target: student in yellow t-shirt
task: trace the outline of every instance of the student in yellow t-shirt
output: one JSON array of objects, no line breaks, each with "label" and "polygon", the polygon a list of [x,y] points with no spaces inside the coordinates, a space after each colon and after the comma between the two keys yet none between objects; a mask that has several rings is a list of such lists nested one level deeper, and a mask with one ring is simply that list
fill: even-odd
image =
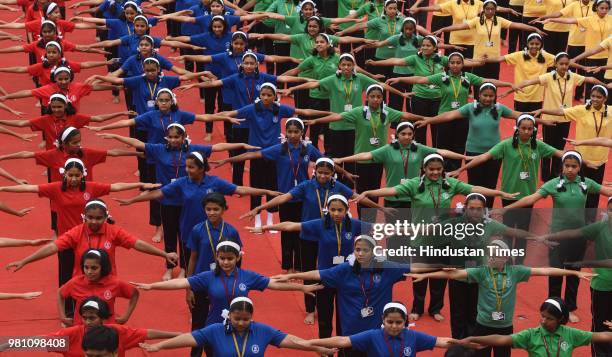
[{"label": "student in yellow t-shirt", "polygon": [[[500,17],[496,14],[498,6],[496,0],[485,0],[483,3],[483,11],[480,16],[462,23],[458,23],[451,26],[445,27],[435,32],[436,35],[442,32],[449,32],[463,30],[471,32],[474,39],[474,58],[479,59],[485,56],[489,58],[499,57],[501,54],[501,35],[502,29],[517,29],[536,32],[541,31],[532,26],[519,23],[514,23]],[[483,66],[474,68],[474,74],[486,78],[490,78],[499,79],[500,63],[487,63]]]},{"label": "student in yellow t-shirt", "polygon": [[[448,14],[437,11],[432,13],[431,30],[432,32],[436,31],[444,27],[452,25],[453,19],[450,13]],[[413,6],[409,9],[409,13],[413,13],[416,8],[420,6],[420,4],[425,0],[416,0]],[[441,5],[452,0],[434,0],[434,5]],[[444,43],[448,45],[450,38],[450,33],[444,33]],[[427,17],[427,13],[422,14],[425,17]]]},{"label": "student in yellow t-shirt", "polygon": [[[524,81],[517,86],[518,89],[539,85],[545,89],[545,93],[543,105],[543,109],[555,110],[561,108],[567,108],[572,107],[572,100],[574,89],[578,86],[586,82],[592,84],[598,84],[603,85],[603,83],[593,77],[586,77],[569,71],[570,63],[569,55],[565,52],[560,52],[555,57],[555,70],[535,78]],[[563,150],[565,143],[564,138],[568,137],[570,128],[570,121],[562,117],[552,117],[548,115],[543,115],[541,119],[558,121],[555,126],[545,126],[543,129],[543,141],[559,150]],[[561,161],[557,158],[543,158],[541,164],[542,181],[547,181],[557,176],[561,168]],[[503,97],[512,91],[500,95]]]},{"label": "student in yellow t-shirt", "polygon": [[[499,57],[487,58],[484,62],[491,63],[499,63],[503,61],[514,67],[514,81],[516,85],[526,80],[534,78],[546,73],[548,67],[552,67],[554,63],[554,56],[542,50],[543,42],[542,36],[537,33],[531,33],[527,38],[527,48],[523,51],[519,51]],[[515,94],[514,101],[514,110],[521,112],[531,112],[542,108],[542,104],[544,91],[542,87],[531,86]]]},{"label": "student in yellow t-shirt", "polygon": [[[590,73],[598,73],[605,70],[604,78],[604,82],[608,83],[612,83],[612,37],[608,37],[607,39],[600,43],[597,47],[588,49],[578,56],[573,59],[572,62],[577,62],[585,58],[598,53],[607,51],[607,64],[604,66],[595,67],[589,70]],[[608,96],[607,104],[612,106],[612,96]]]}]

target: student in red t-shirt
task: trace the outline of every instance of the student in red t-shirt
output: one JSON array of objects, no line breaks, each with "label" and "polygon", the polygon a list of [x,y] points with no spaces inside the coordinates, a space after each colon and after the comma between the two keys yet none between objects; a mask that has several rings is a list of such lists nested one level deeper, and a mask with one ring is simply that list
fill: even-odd
[{"label": "student in red t-shirt", "polygon": [[[83,323],[79,314],[75,314],[74,318],[67,317],[65,309],[65,299],[71,298],[76,302],[76,306],[80,306],[85,299],[91,296],[96,296],[108,303],[110,315],[107,322],[114,323],[123,324],[128,321],[136,306],[139,297],[139,293],[133,286],[126,282],[119,280],[116,276],[111,274],[112,269],[108,254],[102,249],[90,249],[81,257],[80,264],[82,274],[75,276],[58,290],[58,301],[59,315],[62,322],[66,325],[81,324]],[[115,298],[125,298],[129,299],[129,304],[124,314],[120,316],[115,316]]]},{"label": "student in red t-shirt", "polygon": [[[125,357],[125,351],[137,347],[141,343],[150,339],[162,339],[171,338],[180,335],[180,332],[172,332],[150,329],[137,329],[122,325],[112,324],[105,324],[105,320],[109,318],[110,314],[108,306],[106,302],[96,296],[92,296],[85,299],[79,306],[79,314],[82,318],[83,324],[61,329],[54,333],[47,335],[48,337],[65,336],[68,338],[68,351],[57,353],[62,353],[64,357],[83,357],[84,353],[82,347],[83,338],[87,330],[104,326],[112,329],[116,331],[119,340],[117,357]],[[48,352],[53,352],[50,348]]]},{"label": "student in red t-shirt", "polygon": [[[69,21],[63,20],[59,5],[53,2],[49,2],[43,8],[43,15],[45,20],[54,22],[57,27],[59,37],[64,37],[67,32],[72,32],[76,29],[96,29],[96,24],[88,24],[82,23],[76,24]],[[42,20],[35,20],[23,23],[15,23],[17,22],[0,24],[0,28],[7,29],[26,29],[27,32],[34,33],[39,33],[41,29]]]},{"label": "student in red t-shirt", "polygon": [[93,181],[93,166],[106,162],[107,156],[115,157],[126,156],[138,156],[139,152],[121,149],[102,150],[86,148],[81,146],[82,137],[80,131],[76,128],[71,126],[64,129],[58,137],[57,144],[57,148],[44,151],[35,152],[29,151],[22,151],[4,155],[0,155],[0,160],[21,159],[27,159],[34,158],[37,165],[45,166],[51,170],[51,182],[61,181],[63,177],[60,172],[68,158],[76,158],[80,159],[88,170],[86,181]]},{"label": "student in red t-shirt", "polygon": [[[91,116],[77,113],[72,101],[62,93],[49,94],[49,99],[43,102],[49,104],[43,116],[27,120],[0,120],[0,124],[16,127],[25,127],[29,126],[32,131],[41,131],[44,133],[46,145],[45,146],[47,150],[56,148],[55,141],[59,135],[66,127],[71,126],[77,128],[83,127],[91,122],[102,122],[124,115],[132,115],[136,113],[127,111]],[[39,88],[40,89],[47,87],[47,86]]]},{"label": "student in red t-shirt", "polygon": [[29,75],[38,79],[39,85],[43,86],[51,83],[51,72],[54,68],[62,66],[69,67],[73,73],[80,73],[82,69],[88,69],[112,64],[115,61],[97,61],[79,62],[66,60],[60,44],[55,41],[46,42],[45,49],[45,55],[42,57],[41,62],[28,66],[22,66],[6,67],[0,68],[0,72],[13,73],[24,73]]}]

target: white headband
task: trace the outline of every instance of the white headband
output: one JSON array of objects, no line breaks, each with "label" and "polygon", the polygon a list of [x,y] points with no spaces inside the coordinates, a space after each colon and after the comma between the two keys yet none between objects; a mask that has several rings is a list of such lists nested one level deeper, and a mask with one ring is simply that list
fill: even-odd
[{"label": "white headband", "polygon": [[89,307],[96,309],[96,310],[100,310],[99,304],[95,301],[89,301],[83,305],[82,308]]},{"label": "white headband", "polygon": [[561,312],[563,312],[561,307],[558,301],[552,299],[548,299],[544,301],[544,303],[548,303],[554,306]]},{"label": "white headband", "polygon": [[211,22],[217,19],[219,19],[223,21],[224,22],[226,22],[225,18],[223,16],[219,15],[215,15],[211,20]]},{"label": "white headband", "polygon": [[307,4],[311,4],[316,10],[316,4],[311,0],[306,0],[302,1],[299,5],[300,9],[304,7]]},{"label": "white headband", "polygon": [[317,19],[315,20],[321,21],[321,18],[318,16],[315,15],[310,17],[309,16],[308,21],[310,21],[312,19]]},{"label": "white headband", "polygon": [[335,167],[335,165],[332,159],[326,157],[322,157],[318,159],[317,159],[315,163],[315,167],[324,162],[329,164],[333,167]]},{"label": "white headband", "polygon": [[91,249],[93,250],[89,250],[84,254],[88,254],[91,253],[98,256],[99,257],[101,257],[101,253],[97,250],[95,250]]},{"label": "white headband", "polygon": [[233,299],[230,304],[230,308],[233,304],[240,302],[246,302],[250,304],[251,305],[253,305],[253,301],[247,297],[237,297]]},{"label": "white headband", "polygon": [[66,161],[64,165],[64,166],[59,168],[59,172],[63,175],[66,171],[66,167],[73,162],[78,164],[82,167],[84,176],[87,176],[87,172],[86,168],[84,164],[80,159],[75,158],[71,158],[67,160]]},{"label": "white headband", "polygon": [[367,87],[366,91],[366,95],[369,94],[370,91],[374,89],[378,89],[382,92],[384,93],[384,89],[381,85],[377,84],[371,84],[371,85]]},{"label": "white headband", "polygon": [[166,131],[173,127],[177,127],[181,129],[185,134],[186,132],[186,128],[182,125],[178,123],[171,123],[166,127]]},{"label": "white headband", "polygon": [[348,200],[342,195],[338,194],[334,194],[329,197],[327,201],[327,205],[329,205],[332,200],[339,200],[343,202],[346,206],[349,206]]},{"label": "white headband", "polygon": [[51,25],[55,28],[58,26],[53,22],[49,20],[43,20],[41,23],[41,27],[46,24],[50,24]]},{"label": "white headband", "polygon": [[58,42],[54,41],[50,41],[45,45],[45,49],[50,46],[54,46],[60,50],[61,52],[62,48],[61,46]]},{"label": "white headband", "polygon": [[417,25],[417,20],[412,17],[405,17],[403,21],[402,26],[407,22],[411,22],[415,25]]},{"label": "white headband", "polygon": [[402,304],[393,302],[390,302],[385,305],[383,309],[383,315],[388,309],[395,308],[396,308],[400,310],[406,315],[408,314],[407,311],[406,307]]},{"label": "white headband", "polygon": [[496,5],[494,6],[497,6],[497,2],[494,0],[485,0],[483,3],[483,7],[488,3],[492,3]]},{"label": "white headband", "polygon": [[229,246],[240,252],[241,250],[240,246],[236,243],[231,241],[223,241],[219,243],[218,244],[216,248],[217,252],[221,247],[225,246]]},{"label": "white headband", "polygon": [[148,20],[145,16],[141,15],[138,15],[134,17],[133,21],[134,23],[137,19],[141,19],[144,20],[147,24],[148,26]]},{"label": "white headband", "polygon": [[342,61],[343,58],[349,58],[354,64],[356,61],[353,55],[349,53],[343,53],[339,58],[339,62]]},{"label": "white headband", "polygon": [[507,250],[510,248],[508,246],[504,241],[500,240],[494,240],[489,244],[498,246],[500,248]]},{"label": "white headband", "polygon": [[273,84],[269,82],[265,82],[267,83],[263,83],[260,88],[260,92],[264,87],[268,87],[272,89],[273,90],[275,95],[276,95],[277,91],[277,87]]},{"label": "white headband", "polygon": [[142,61],[144,62],[142,63],[152,62],[156,63],[159,67],[160,65],[160,61],[153,57],[148,57]]},{"label": "white headband", "polygon": [[535,125],[536,123],[536,118],[529,114],[522,114],[517,118],[516,123],[517,126],[521,124],[519,123],[524,120],[531,120]]},{"label": "white headband", "polygon": [[92,205],[96,204],[102,206],[107,210],[107,207],[105,203],[99,200],[93,200],[86,203],[85,208],[86,208]]},{"label": "white headband", "polygon": [[70,102],[68,98],[64,95],[60,93],[55,93],[49,97],[49,104],[52,100],[57,99],[59,99],[66,103],[66,104]]},{"label": "white headband", "polygon": [[390,3],[397,3],[397,0],[386,0],[384,3],[384,7],[385,7]]},{"label": "white headband", "polygon": [[235,31],[232,35],[232,41],[236,36],[241,35],[248,39],[248,35],[245,32],[241,31]]},{"label": "white headband", "polygon": [[480,86],[479,91],[481,91],[485,88],[490,87],[494,89],[496,92],[497,88],[494,84],[493,84],[489,82],[485,82],[487,83],[484,83]]},{"label": "white headband", "polygon": [[154,43],[155,42],[153,37],[149,35],[143,35],[141,39],[142,41],[142,38],[146,38],[150,40],[153,45]]},{"label": "white headband", "polygon": [[556,54],[555,57],[555,61],[557,61],[560,56],[565,55],[569,57],[569,54],[566,52],[560,52]]},{"label": "white headband", "polygon": [[429,161],[433,159],[438,159],[444,162],[444,160],[442,156],[436,153],[433,153],[426,156],[423,161],[423,165],[426,165],[428,162]]},{"label": "white headband", "polygon": [[59,6],[56,3],[52,2],[50,2],[48,7],[45,13],[46,15],[47,16]]},{"label": "white headband", "polygon": [[[166,88],[161,88],[156,95],[156,100],[159,98],[160,94],[165,93],[167,93],[171,95],[171,97],[173,104],[177,104],[177,101],[176,96],[170,89]],[[159,65],[159,62],[158,63]]]},{"label": "white headband", "polygon": [[361,240],[364,240],[370,243],[371,245],[376,246],[377,244],[375,240],[371,237],[367,235],[359,235],[359,236],[355,238],[354,243],[355,246],[357,242]]},{"label": "white headband", "polygon": [[580,164],[582,164],[582,157],[580,153],[576,151],[571,150],[566,152],[565,152],[562,156],[561,160],[564,161],[568,156],[572,156],[577,158]]},{"label": "white headband", "polygon": [[414,132],[414,126],[411,122],[407,121],[403,121],[398,124],[395,131],[399,133],[403,127],[410,127]]},{"label": "white headband", "polygon": [[486,204],[487,201],[486,197],[482,194],[474,192],[469,194],[466,197],[466,201],[467,201],[472,197],[476,196],[482,198]]},{"label": "white headband", "polygon": [[124,4],[124,8],[128,5],[132,5],[138,9],[140,9],[140,7],[136,2],[130,1],[126,1]]},{"label": "white headband", "polygon": [[303,131],[304,127],[305,128],[304,124],[302,120],[296,117],[288,118],[285,124],[287,126],[290,122],[294,121],[299,123],[299,124]]},{"label": "white headband", "polygon": [[62,72],[71,73],[71,69],[65,66],[61,66],[61,67],[56,68],[53,72],[54,75],[58,74]]},{"label": "white headband", "polygon": [[604,92],[606,97],[608,97],[608,92],[607,88],[601,85],[594,85],[591,90],[591,93],[593,89],[598,88],[602,89]]},{"label": "white headband", "polygon": [[195,151],[190,153],[193,155],[203,164],[205,163],[203,156],[199,152]]},{"label": "white headband", "polygon": [[71,132],[79,130],[77,128],[70,126],[72,127],[67,127],[62,134],[60,139],[61,139],[62,142],[64,142]]},{"label": "white headband", "polygon": [[259,62],[257,56],[252,51],[248,51],[244,53],[242,57],[242,61],[244,61],[245,58],[251,56],[249,57],[253,57],[258,64]]},{"label": "white headband", "polygon": [[329,35],[325,33],[320,33],[318,34],[326,39],[326,41],[331,45],[329,46],[333,46],[333,42]]},{"label": "white headband", "polygon": [[542,40],[542,36],[537,33],[531,33],[527,38],[527,42],[529,42],[532,38],[537,37],[541,42]]},{"label": "white headband", "polygon": [[462,57],[460,58],[465,59],[464,55],[462,53],[458,52],[452,52],[452,53],[448,55],[448,59],[449,58],[456,55]]},{"label": "white headband", "polygon": [[434,43],[436,47],[438,44],[438,40],[435,36],[431,35],[427,35],[427,36],[424,37],[426,38],[428,38],[431,39]]}]

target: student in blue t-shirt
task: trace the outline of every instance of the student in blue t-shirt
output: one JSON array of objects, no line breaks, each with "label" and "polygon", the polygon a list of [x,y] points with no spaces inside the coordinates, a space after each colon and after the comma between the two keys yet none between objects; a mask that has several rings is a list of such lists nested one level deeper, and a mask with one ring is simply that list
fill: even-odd
[{"label": "student in blue t-shirt", "polygon": [[205,328],[181,335],[152,345],[144,343],[140,345],[146,351],[155,352],[165,349],[170,349],[186,347],[205,346],[210,353],[206,355],[218,357],[233,357],[237,356],[248,357],[264,356],[267,346],[271,345],[281,348],[285,348],[310,351],[314,351],[320,355],[333,355],[335,351],[330,349],[310,345],[304,340],[296,336],[286,334],[270,326],[253,321],[253,303],[248,297],[238,297],[233,299],[229,305],[228,317],[225,322],[211,325]]},{"label": "student in blue t-shirt", "polygon": [[111,74],[118,77],[125,76],[129,77],[144,74],[144,60],[150,57],[157,59],[159,61],[161,69],[168,71],[172,71],[177,74],[182,75],[191,73],[180,67],[175,66],[173,63],[158,53],[154,46],[154,41],[151,36],[145,35],[140,39],[138,47],[138,53],[129,57],[121,66],[118,70]]},{"label": "student in blue t-shirt", "polygon": [[[438,337],[415,331],[407,328],[407,308],[400,302],[390,302],[385,305],[382,312],[382,328],[376,328],[348,336],[342,336],[320,339],[309,340],[308,344],[314,346],[321,346],[331,348],[342,348],[352,356],[384,357],[399,356],[416,356],[418,352],[435,349],[433,347],[448,348],[459,341],[446,337]],[[363,353],[354,353],[358,351]]]},{"label": "student in blue t-shirt", "polygon": [[[348,200],[343,195],[331,195],[327,201],[327,211],[324,217],[301,223],[286,221],[273,225],[269,225],[258,228],[247,227],[251,232],[258,233],[273,230],[302,232],[302,239],[317,242],[318,250],[317,269],[321,270],[330,268],[344,263],[346,257],[352,253],[354,239],[367,231],[368,227],[363,225],[364,223],[350,217]],[[334,299],[336,303],[336,311],[338,305],[337,292],[335,288],[327,287],[316,294],[316,302],[318,314],[319,337],[331,337],[332,329],[332,321],[334,310]],[[340,314],[336,314],[336,333],[341,336],[342,330],[339,321]]]}]

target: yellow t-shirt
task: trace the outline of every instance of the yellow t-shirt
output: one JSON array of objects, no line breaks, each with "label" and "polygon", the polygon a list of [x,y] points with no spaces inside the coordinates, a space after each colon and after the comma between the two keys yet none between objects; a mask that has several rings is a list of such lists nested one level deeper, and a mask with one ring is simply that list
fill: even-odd
[{"label": "yellow t-shirt", "polygon": [[[570,18],[576,18],[576,19],[589,16],[592,7],[592,3],[585,5],[580,1],[573,1],[568,5],[560,11],[563,17]],[[585,40],[585,34],[586,30],[584,27],[577,25],[570,25],[570,31],[568,41],[568,45],[573,46],[584,46]]]},{"label": "yellow t-shirt", "polygon": [[[555,13],[560,11],[567,6],[575,0],[543,0],[546,10],[546,15]],[[544,30],[548,31],[561,32],[566,32],[570,31],[570,30],[573,25],[557,23],[551,22],[544,25]]]},{"label": "yellow t-shirt", "polygon": [[[597,137],[612,137],[612,127],[610,115],[612,107],[607,105],[608,117],[603,117],[604,106],[598,112],[592,108],[588,111],[585,105],[579,105],[574,107],[565,109],[564,113],[567,118],[576,122],[576,140],[580,140],[589,139]],[[585,159],[595,164],[608,162],[609,148],[600,146],[577,146],[576,149]]]},{"label": "yellow t-shirt", "polygon": [[[578,25],[582,26],[586,29],[585,34],[585,47],[588,49],[596,47],[605,40],[612,34],[612,15],[607,15],[602,19],[596,14],[590,16],[577,19]],[[606,59],[608,54],[604,51],[589,57],[589,59]]]},{"label": "yellow t-shirt", "polygon": [[524,0],[510,0],[509,3],[509,5],[514,6],[523,6],[524,4]]},{"label": "yellow t-shirt", "polygon": [[526,17],[538,17],[542,16],[546,14],[546,5],[545,5],[543,0],[525,0],[524,5],[523,16]]},{"label": "yellow t-shirt", "polygon": [[[570,108],[572,105],[572,101],[576,87],[581,85],[585,81],[585,77],[575,73],[568,72],[564,78],[558,76],[554,70],[552,72],[539,76],[539,84],[545,88],[545,92],[543,105],[543,109],[555,110],[561,108]],[[554,120],[565,119],[562,121],[568,121],[568,119],[566,118],[548,115],[542,115],[543,119],[556,119]]]},{"label": "yellow t-shirt", "polygon": [[484,55],[491,57],[499,57],[501,53],[500,50],[500,35],[501,29],[508,29],[512,23],[504,18],[496,15],[497,25],[493,25],[493,20],[486,19],[484,24],[480,24],[480,17],[472,19],[467,22],[474,36],[474,58],[480,58]]},{"label": "yellow t-shirt", "polygon": [[[483,4],[481,0],[469,0],[466,2],[462,0],[458,5],[456,0],[451,0],[439,6],[442,13],[452,15],[453,20],[453,24],[461,24],[478,16],[483,8]],[[456,45],[474,45],[474,40],[473,31],[469,30],[451,31],[449,42]],[[473,1],[473,6],[471,3]]]},{"label": "yellow t-shirt", "polygon": [[[433,16],[444,17],[452,16],[450,14],[446,14],[439,11],[435,11],[434,13],[433,11]],[[434,3],[434,4],[441,5],[448,2],[452,0],[435,0]]]},{"label": "yellow t-shirt", "polygon": [[[600,46],[609,51],[607,55],[608,57],[607,65],[610,66],[612,65],[612,37],[608,37],[607,39],[602,42],[601,42]],[[610,70],[607,70],[604,76],[605,79],[612,79],[612,69],[608,69]],[[605,53],[605,51],[602,52]]]},{"label": "yellow t-shirt", "polygon": [[[554,56],[544,51],[541,52],[545,59],[544,63],[539,63],[537,57],[531,57],[529,54],[529,59],[525,60],[523,51],[519,51],[505,55],[504,58],[507,63],[514,66],[514,83],[518,84],[526,80],[536,78],[543,74],[545,74],[548,68],[553,66],[554,62]],[[523,89],[522,92],[517,92],[514,97],[515,101],[526,102],[540,102],[543,100],[544,88],[541,86],[530,86]]]}]

